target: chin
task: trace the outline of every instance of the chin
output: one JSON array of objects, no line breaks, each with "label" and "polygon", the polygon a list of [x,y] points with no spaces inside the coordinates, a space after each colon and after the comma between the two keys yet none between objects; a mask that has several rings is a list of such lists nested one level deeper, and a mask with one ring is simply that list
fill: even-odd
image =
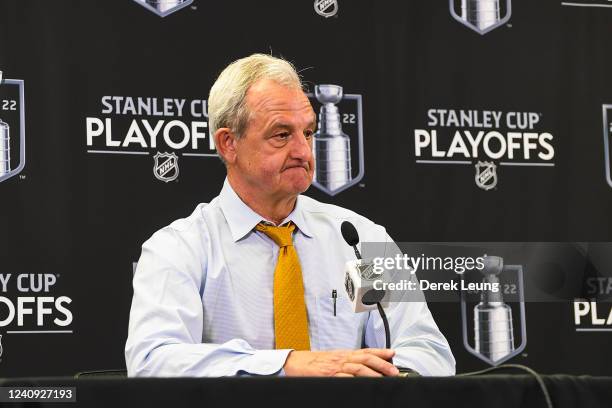
[{"label": "chin", "polygon": [[288,190],[293,194],[299,194],[304,192],[309,188],[311,184],[311,180],[306,180],[308,181],[298,181],[291,183],[291,184]]},{"label": "chin", "polygon": [[303,193],[308,190],[309,186],[310,188],[311,183],[308,183],[306,184],[300,188],[300,189],[299,193]]},{"label": "chin", "polygon": [[310,184],[311,183],[301,183],[297,184],[294,184],[291,189],[291,192],[294,194],[299,194],[304,192],[309,188]]},{"label": "chin", "polygon": [[299,176],[292,174],[291,177],[286,179],[283,184],[287,187],[284,190],[292,194],[297,194],[302,193],[307,190],[310,186],[312,182],[312,176],[300,175]]}]

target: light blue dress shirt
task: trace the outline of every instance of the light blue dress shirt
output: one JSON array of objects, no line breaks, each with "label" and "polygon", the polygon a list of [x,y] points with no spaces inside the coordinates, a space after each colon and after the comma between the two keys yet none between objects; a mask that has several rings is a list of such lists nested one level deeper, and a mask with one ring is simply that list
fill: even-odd
[{"label": "light blue dress shirt", "polygon": [[[226,180],[220,194],[207,204],[199,204],[191,215],[159,230],[144,243],[133,281],[134,292],[130,315],[128,336],[125,352],[128,375],[146,377],[264,375],[280,374],[290,350],[274,350],[273,293],[273,276],[279,249],[269,237],[253,228],[263,219],[241,200]],[[312,350],[357,349],[364,347],[385,348],[384,326],[377,311],[354,313],[344,289],[343,276],[346,261],[355,259],[354,251],[341,237],[340,226],[346,219],[355,225],[362,242],[392,242],[384,228],[349,210],[300,195],[293,211],[282,224],[291,221],[297,226],[293,239],[302,270]],[[392,348],[396,350],[394,365],[415,369],[422,375],[454,375],[455,361],[448,344],[436,325],[425,302],[396,302],[386,308],[391,330]],[[334,317],[331,293],[335,288],[338,295]]]}]

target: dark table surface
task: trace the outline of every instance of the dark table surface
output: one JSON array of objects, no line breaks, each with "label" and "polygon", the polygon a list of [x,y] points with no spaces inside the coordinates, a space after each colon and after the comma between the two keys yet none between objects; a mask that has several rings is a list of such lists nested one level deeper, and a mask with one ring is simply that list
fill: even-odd
[{"label": "dark table surface", "polygon": [[[469,408],[488,407],[547,407],[542,390],[534,377],[526,375],[497,375],[468,377],[351,379],[317,378],[273,378],[269,377],[231,378],[151,378],[85,377],[77,379],[66,377],[0,379],[0,386],[56,386],[76,387],[77,403],[35,403],[54,407],[71,406],[113,407],[117,406],[158,407],[196,406],[201,408],[218,407],[281,407],[285,408],[312,407],[464,407]],[[550,395],[554,407],[612,407],[612,377],[600,377],[557,375],[541,376]],[[2,405],[14,407],[21,403],[8,403]]]}]

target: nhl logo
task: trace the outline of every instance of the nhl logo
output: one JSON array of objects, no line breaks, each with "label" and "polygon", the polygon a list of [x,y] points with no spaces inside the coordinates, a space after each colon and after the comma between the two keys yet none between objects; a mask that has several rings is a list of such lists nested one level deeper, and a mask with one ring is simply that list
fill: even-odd
[{"label": "nhl logo", "polygon": [[154,163],[153,172],[156,178],[162,181],[167,182],[173,181],[177,179],[179,174],[178,159],[177,155],[174,153],[158,153],[154,157]]},{"label": "nhl logo", "polygon": [[314,8],[316,13],[326,18],[331,17],[337,14],[338,10],[338,4],[337,0],[314,0]]},{"label": "nhl logo", "polygon": [[355,298],[355,290],[354,285],[349,273],[345,273],[345,289],[350,300],[353,301]]},{"label": "nhl logo", "polygon": [[493,189],[497,184],[498,180],[496,170],[496,165],[492,162],[486,162],[479,161],[475,166],[476,173],[475,176],[475,182],[478,187],[486,191]]}]

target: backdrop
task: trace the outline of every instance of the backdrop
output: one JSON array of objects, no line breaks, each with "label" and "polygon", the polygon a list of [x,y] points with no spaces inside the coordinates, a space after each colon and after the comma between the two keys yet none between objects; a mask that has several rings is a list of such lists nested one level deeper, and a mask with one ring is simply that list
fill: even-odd
[{"label": "backdrop", "polygon": [[[206,98],[217,75],[229,62],[259,51],[292,60],[309,86],[313,105],[318,113],[323,102],[337,106],[343,134],[330,135],[347,139],[347,179],[333,185],[321,179],[305,193],[315,199],[349,208],[384,226],[395,240],[410,242],[559,242],[563,252],[587,260],[564,274],[583,277],[585,264],[599,264],[591,295],[612,292],[607,246],[596,243],[610,241],[612,193],[609,166],[608,138],[612,120],[607,113],[612,100],[610,36],[612,13],[609,1],[576,1],[476,0],[466,10],[459,1],[358,1],[354,0],[244,1],[174,0],[161,3],[132,0],[3,0],[0,4],[0,230],[0,376],[71,375],[78,371],[125,367],[123,354],[132,294],[131,279],[141,244],[160,228],[190,213],[198,203],[210,201],[220,190],[226,173],[209,139]],[[527,341],[525,349],[510,360],[546,373],[610,374],[611,306],[605,301],[578,303],[569,298],[555,302],[525,302]],[[464,347],[461,311],[458,302],[430,302],[430,308],[455,353],[459,373],[488,366]],[[314,96],[317,85],[342,86],[342,98],[331,102]]]}]

